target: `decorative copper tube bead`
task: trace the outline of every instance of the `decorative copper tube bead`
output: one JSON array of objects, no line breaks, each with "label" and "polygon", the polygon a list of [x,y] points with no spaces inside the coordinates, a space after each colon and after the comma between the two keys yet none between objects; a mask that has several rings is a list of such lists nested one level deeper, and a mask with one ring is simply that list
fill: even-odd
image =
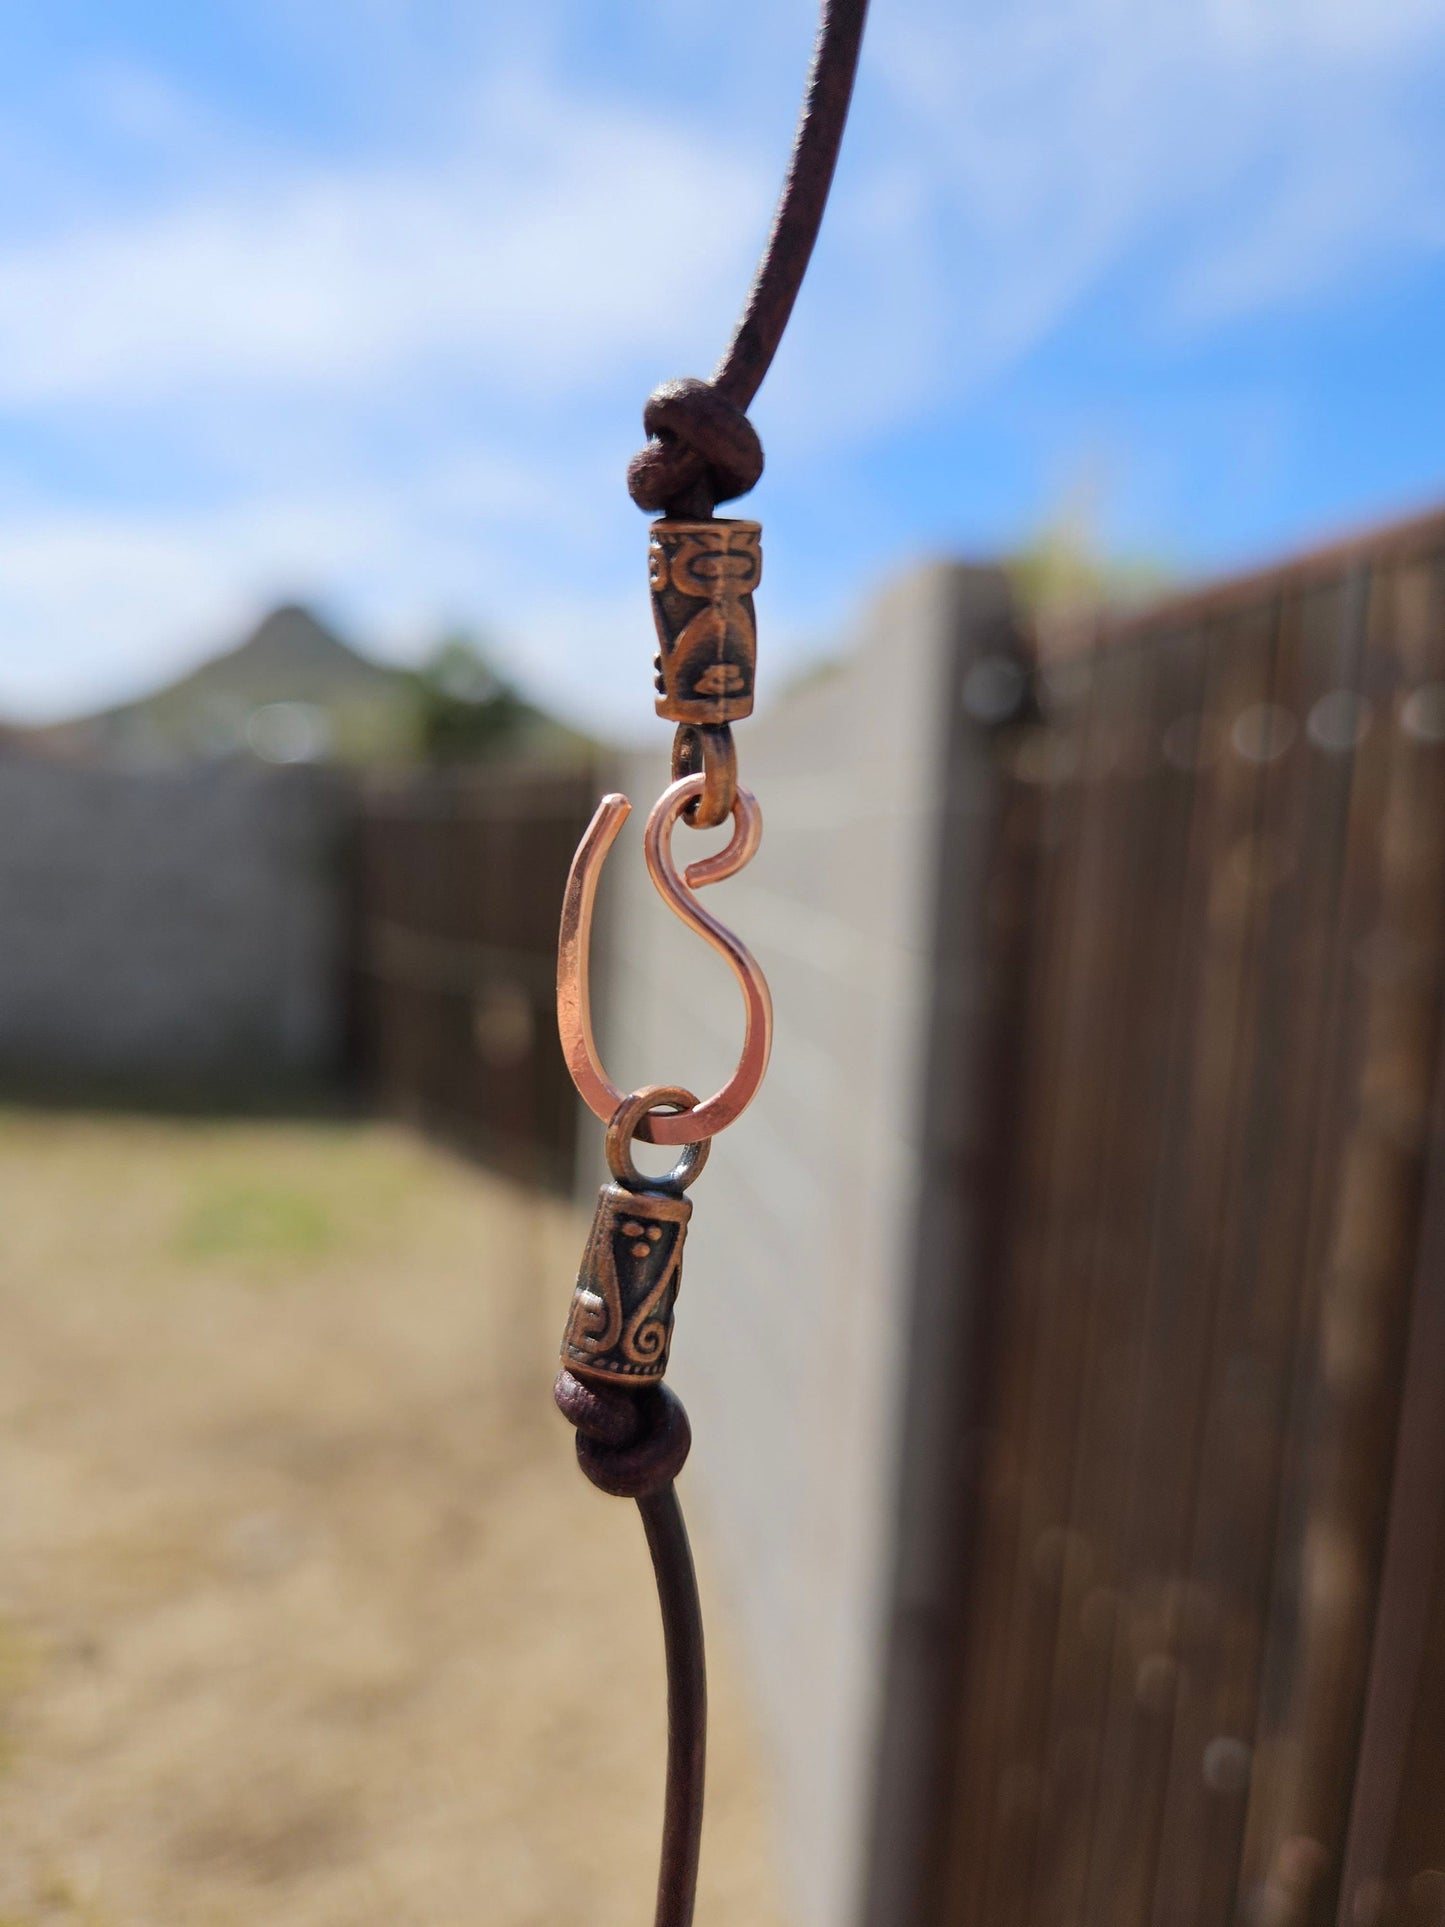
[{"label": "decorative copper tube bead", "polygon": [[690,1200],[675,1192],[635,1190],[615,1181],[602,1186],[580,1268],[561,1349],[561,1365],[583,1381],[629,1388],[649,1387],[661,1382],[667,1365],[686,1228],[693,1208]]},{"label": "decorative copper tube bead", "polygon": [[659,649],[655,659],[658,715],[675,722],[701,726],[729,724],[749,716],[753,707],[756,658],[756,620],[753,595],[761,579],[761,525],[751,520],[719,518],[699,521],[660,519],[651,525],[648,570]]}]

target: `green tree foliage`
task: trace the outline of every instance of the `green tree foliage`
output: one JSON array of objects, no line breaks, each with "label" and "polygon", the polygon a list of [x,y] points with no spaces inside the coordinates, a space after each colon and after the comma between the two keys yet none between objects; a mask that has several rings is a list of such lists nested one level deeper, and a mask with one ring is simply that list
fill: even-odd
[{"label": "green tree foliage", "polygon": [[497,672],[475,639],[464,633],[453,633],[442,640],[415,674],[418,748],[425,762],[452,763],[482,760],[510,750],[535,725],[536,713]]},{"label": "green tree foliage", "polygon": [[1066,502],[1034,535],[1004,561],[1022,605],[1038,619],[1065,618],[1105,607],[1119,608],[1145,602],[1167,590],[1175,575],[1167,562],[1154,557],[1110,555],[1099,538],[1097,505],[1089,494]]}]

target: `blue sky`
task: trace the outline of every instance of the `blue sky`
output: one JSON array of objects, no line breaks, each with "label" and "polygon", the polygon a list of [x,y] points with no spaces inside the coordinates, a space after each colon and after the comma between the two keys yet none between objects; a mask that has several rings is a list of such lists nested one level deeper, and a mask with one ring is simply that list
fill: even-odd
[{"label": "blue sky", "polygon": [[[50,0],[0,7],[0,712],[54,716],[152,684],[230,639],[272,598],[304,594],[376,650],[412,656],[444,625],[479,626],[532,691],[600,727],[636,732],[650,714],[643,525],[622,484],[644,397],[656,379],[711,369],[770,216],[813,26],[803,0],[530,0],[206,0]],[[1445,0],[876,0],[854,122],[831,215],[789,338],[755,408],[769,469],[748,507],[764,521],[763,687],[833,644],[872,585],[919,553],[991,554],[1085,501],[1105,546],[1198,575],[1445,496]]]}]

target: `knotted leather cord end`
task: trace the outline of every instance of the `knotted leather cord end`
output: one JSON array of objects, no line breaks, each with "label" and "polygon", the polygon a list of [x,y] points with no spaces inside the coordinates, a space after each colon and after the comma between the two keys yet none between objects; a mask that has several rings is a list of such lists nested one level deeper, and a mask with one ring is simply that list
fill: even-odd
[{"label": "knotted leather cord end", "polygon": [[588,1385],[564,1368],[554,1383],[554,1398],[559,1410],[577,1430],[577,1458],[582,1471],[595,1486],[613,1496],[643,1500],[657,1495],[673,1484],[691,1449],[691,1427],[681,1402],[664,1384],[639,1394]]},{"label": "knotted leather cord end", "polygon": [[663,382],[650,396],[643,411],[643,427],[651,439],[628,464],[628,488],[634,502],[646,512],[664,510],[673,515],[709,517],[717,504],[749,492],[762,474],[764,465],[762,444],[746,413],[711,383],[694,377]]}]

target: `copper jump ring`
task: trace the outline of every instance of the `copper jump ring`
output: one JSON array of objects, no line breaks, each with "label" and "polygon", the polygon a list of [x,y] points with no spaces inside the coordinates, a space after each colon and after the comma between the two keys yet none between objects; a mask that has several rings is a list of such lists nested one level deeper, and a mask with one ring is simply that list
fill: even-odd
[{"label": "copper jump ring", "polygon": [[612,1176],[629,1190],[685,1190],[703,1169],[710,1151],[711,1139],[704,1138],[687,1143],[675,1167],[660,1177],[649,1177],[638,1170],[630,1148],[643,1118],[658,1110],[677,1115],[695,1109],[699,1099],[685,1087],[646,1086],[625,1099],[610,1119],[605,1138],[605,1152]]},{"label": "copper jump ring", "polygon": [[733,813],[738,787],[737,753],[730,726],[681,723],[676,730],[671,754],[671,777],[674,782],[701,772],[704,780],[701,796],[683,812],[683,819],[691,828],[704,829],[718,827]]}]

